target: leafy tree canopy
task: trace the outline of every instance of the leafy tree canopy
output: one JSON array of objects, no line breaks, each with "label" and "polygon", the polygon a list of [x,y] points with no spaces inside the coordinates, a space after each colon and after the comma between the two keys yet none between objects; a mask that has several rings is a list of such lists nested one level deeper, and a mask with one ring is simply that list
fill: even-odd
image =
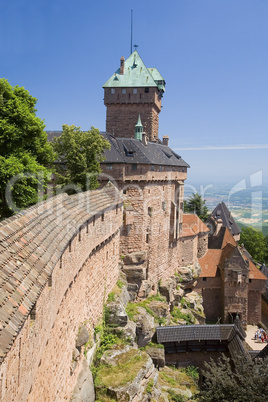
[{"label": "leafy tree canopy", "polygon": [[79,187],[84,191],[88,189],[92,189],[97,188],[99,184],[97,179],[98,175],[101,171],[100,166],[100,162],[104,159],[103,155],[104,149],[108,149],[111,145],[99,134],[99,130],[93,127],[88,131],[82,131],[80,127],[63,125],[63,131],[61,136],[53,140],[53,147],[58,156],[58,159],[56,167],[57,173],[57,182],[63,185],[68,185],[70,186],[75,185]]},{"label": "leafy tree canopy", "polygon": [[217,362],[211,360],[210,363],[205,363],[206,369],[204,373],[205,377],[205,383],[198,397],[198,401],[209,402],[245,402],[250,401],[259,402],[263,402],[267,401],[268,389],[268,365],[267,359],[256,362],[251,360],[247,361],[240,359],[237,357],[235,361],[235,369],[232,370],[230,359],[223,355]]},{"label": "leafy tree canopy", "polygon": [[[47,136],[44,130],[45,126],[43,120],[36,116],[36,111],[35,107],[37,99],[31,96],[28,91],[21,87],[16,86],[12,87],[6,79],[0,79],[0,218],[9,216],[18,208],[24,208],[37,202],[38,200],[38,193],[37,189],[39,184],[39,189],[46,186],[48,176],[50,172],[48,168],[49,164],[54,161],[54,154],[51,146],[47,141]],[[6,192],[7,186],[10,189],[8,197],[12,200],[13,206],[8,202]],[[12,184],[8,185],[10,181],[15,175],[17,179],[13,180]]]},{"label": "leafy tree canopy", "polygon": [[267,264],[268,260],[268,236],[265,237],[261,231],[258,231],[250,227],[243,227],[240,236],[240,244],[244,244],[246,250],[250,253],[254,260],[255,260],[262,263],[266,262]]},{"label": "leafy tree canopy", "polygon": [[184,212],[194,213],[198,215],[200,219],[204,221],[208,218],[208,209],[205,201],[199,193],[193,193],[191,197],[187,200],[184,201]]}]

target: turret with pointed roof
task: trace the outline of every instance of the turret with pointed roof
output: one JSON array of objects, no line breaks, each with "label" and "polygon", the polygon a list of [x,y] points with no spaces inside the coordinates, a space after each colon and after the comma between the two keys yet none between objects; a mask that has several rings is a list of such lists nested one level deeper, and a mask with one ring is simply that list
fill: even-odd
[{"label": "turret with pointed roof", "polygon": [[135,125],[139,115],[143,123],[144,130],[148,136],[150,141],[158,141],[158,116],[161,110],[161,99],[165,90],[165,80],[156,68],[147,68],[136,50],[125,60],[122,56],[120,60],[120,66],[116,71],[103,86],[104,90],[104,102],[107,108],[106,119],[106,132],[112,134],[117,137],[133,138]]}]

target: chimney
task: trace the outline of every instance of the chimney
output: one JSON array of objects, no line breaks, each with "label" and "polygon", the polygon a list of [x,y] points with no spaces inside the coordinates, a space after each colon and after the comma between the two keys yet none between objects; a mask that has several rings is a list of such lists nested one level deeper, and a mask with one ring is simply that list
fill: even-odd
[{"label": "chimney", "polygon": [[148,137],[146,133],[144,131],[142,134],[142,142],[144,146],[147,146],[148,142]]},{"label": "chimney", "polygon": [[165,135],[164,135],[162,139],[163,144],[166,146],[170,145],[169,144],[169,136]]},{"label": "chimney", "polygon": [[215,231],[215,235],[219,235],[218,234],[223,224],[222,219],[218,219],[217,222],[216,230]]},{"label": "chimney", "polygon": [[125,65],[125,58],[122,56],[120,60],[120,75],[124,75]]}]

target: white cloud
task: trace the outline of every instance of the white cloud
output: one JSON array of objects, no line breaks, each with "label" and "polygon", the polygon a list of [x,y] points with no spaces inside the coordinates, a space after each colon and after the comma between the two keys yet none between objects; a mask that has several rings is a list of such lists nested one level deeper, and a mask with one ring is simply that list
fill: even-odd
[{"label": "white cloud", "polygon": [[212,146],[196,147],[190,147],[174,148],[175,151],[198,150],[198,151],[217,150],[242,150],[261,149],[268,149],[268,144],[239,144],[237,145]]}]

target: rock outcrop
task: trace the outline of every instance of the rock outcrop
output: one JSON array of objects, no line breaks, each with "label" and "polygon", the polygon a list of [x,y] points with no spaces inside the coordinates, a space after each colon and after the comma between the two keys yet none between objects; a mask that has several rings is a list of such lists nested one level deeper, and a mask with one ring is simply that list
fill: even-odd
[{"label": "rock outcrop", "polygon": [[85,401],[90,402],[94,402],[95,400],[95,395],[93,377],[88,365],[87,361],[83,358],[82,364],[82,368],[78,376],[77,383],[73,392],[72,399],[71,397],[71,402],[83,402]]}]

